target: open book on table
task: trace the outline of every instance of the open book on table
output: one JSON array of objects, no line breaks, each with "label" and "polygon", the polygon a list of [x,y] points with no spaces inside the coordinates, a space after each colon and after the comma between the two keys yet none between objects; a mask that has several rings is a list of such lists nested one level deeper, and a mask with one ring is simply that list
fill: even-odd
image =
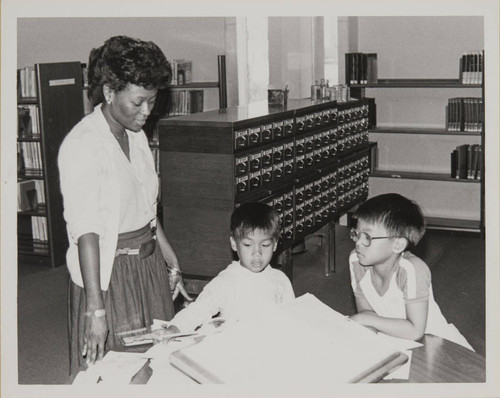
[{"label": "open book on table", "polygon": [[377,381],[407,361],[407,356],[395,345],[332,309],[310,294],[306,294],[289,303],[270,309],[256,318],[243,320],[229,326],[219,333],[207,336],[197,343],[173,352],[170,356],[171,364],[200,383],[216,383],[242,385],[286,385],[301,384],[327,385],[336,383]]}]

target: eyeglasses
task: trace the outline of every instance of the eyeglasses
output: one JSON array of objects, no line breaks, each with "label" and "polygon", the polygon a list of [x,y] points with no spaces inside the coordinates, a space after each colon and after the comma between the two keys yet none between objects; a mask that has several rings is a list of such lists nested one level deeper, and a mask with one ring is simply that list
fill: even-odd
[{"label": "eyeglasses", "polygon": [[373,237],[368,234],[364,232],[361,232],[354,228],[351,228],[350,233],[350,238],[356,243],[359,239],[363,246],[368,247],[371,245],[371,241],[377,239],[385,239],[392,238],[387,236],[385,237]]}]

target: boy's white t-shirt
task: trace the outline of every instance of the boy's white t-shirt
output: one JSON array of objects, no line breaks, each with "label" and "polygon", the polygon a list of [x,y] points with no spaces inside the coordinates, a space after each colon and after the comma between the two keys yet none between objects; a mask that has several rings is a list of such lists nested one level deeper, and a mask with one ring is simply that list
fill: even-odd
[{"label": "boy's white t-shirt", "polygon": [[183,332],[192,331],[197,327],[207,322],[218,313],[227,320],[236,321],[244,318],[257,316],[271,305],[286,303],[292,301],[295,296],[290,280],[283,272],[268,265],[265,269],[258,273],[253,272],[242,266],[239,261],[233,261],[227,268],[222,271],[206,285],[195,301],[186,308],[178,312],[170,323]]},{"label": "boy's white t-shirt", "polygon": [[359,264],[356,253],[352,252],[349,258],[352,288],[355,295],[364,297],[379,316],[390,318],[406,319],[406,303],[428,300],[428,314],[425,334],[432,334],[453,341],[472,350],[474,350],[454,325],[447,322],[433,296],[430,271],[428,267],[421,259],[406,251],[400,258],[398,266],[391,278],[388,290],[382,296],[378,293],[372,283],[372,267],[365,267]]}]

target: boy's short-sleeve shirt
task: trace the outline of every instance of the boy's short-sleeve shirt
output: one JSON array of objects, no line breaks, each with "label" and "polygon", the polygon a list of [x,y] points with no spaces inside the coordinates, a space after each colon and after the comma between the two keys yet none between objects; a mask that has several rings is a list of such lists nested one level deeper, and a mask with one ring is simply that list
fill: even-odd
[{"label": "boy's short-sleeve shirt", "polygon": [[[427,265],[421,259],[409,252],[405,252],[401,257],[397,267],[392,277],[392,281],[403,294],[405,305],[414,302],[424,301],[429,299],[431,283],[431,273]],[[359,262],[356,254],[353,250],[349,258],[351,277],[351,283],[355,296],[365,297],[365,293],[361,287],[363,279],[371,285],[371,272],[372,267],[364,267]]]},{"label": "boy's short-sleeve shirt", "polygon": [[375,289],[371,280],[372,266],[363,267],[359,262],[356,254],[353,250],[349,258],[352,287],[355,297],[365,299],[379,316],[393,318],[406,318],[406,305],[417,302],[428,301],[428,312],[425,333],[442,337],[473,350],[465,338],[453,324],[448,324],[433,296],[430,270],[423,260],[406,251],[398,262],[398,266],[391,278],[388,290],[381,296]]}]

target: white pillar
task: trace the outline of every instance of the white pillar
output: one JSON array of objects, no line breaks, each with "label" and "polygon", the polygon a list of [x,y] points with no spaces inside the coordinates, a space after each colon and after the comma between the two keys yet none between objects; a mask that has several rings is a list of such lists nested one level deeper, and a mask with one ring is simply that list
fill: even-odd
[{"label": "white pillar", "polygon": [[269,61],[268,26],[267,17],[237,17],[236,21],[237,43],[238,73],[238,97],[240,106],[267,101],[267,91],[269,83]]}]

